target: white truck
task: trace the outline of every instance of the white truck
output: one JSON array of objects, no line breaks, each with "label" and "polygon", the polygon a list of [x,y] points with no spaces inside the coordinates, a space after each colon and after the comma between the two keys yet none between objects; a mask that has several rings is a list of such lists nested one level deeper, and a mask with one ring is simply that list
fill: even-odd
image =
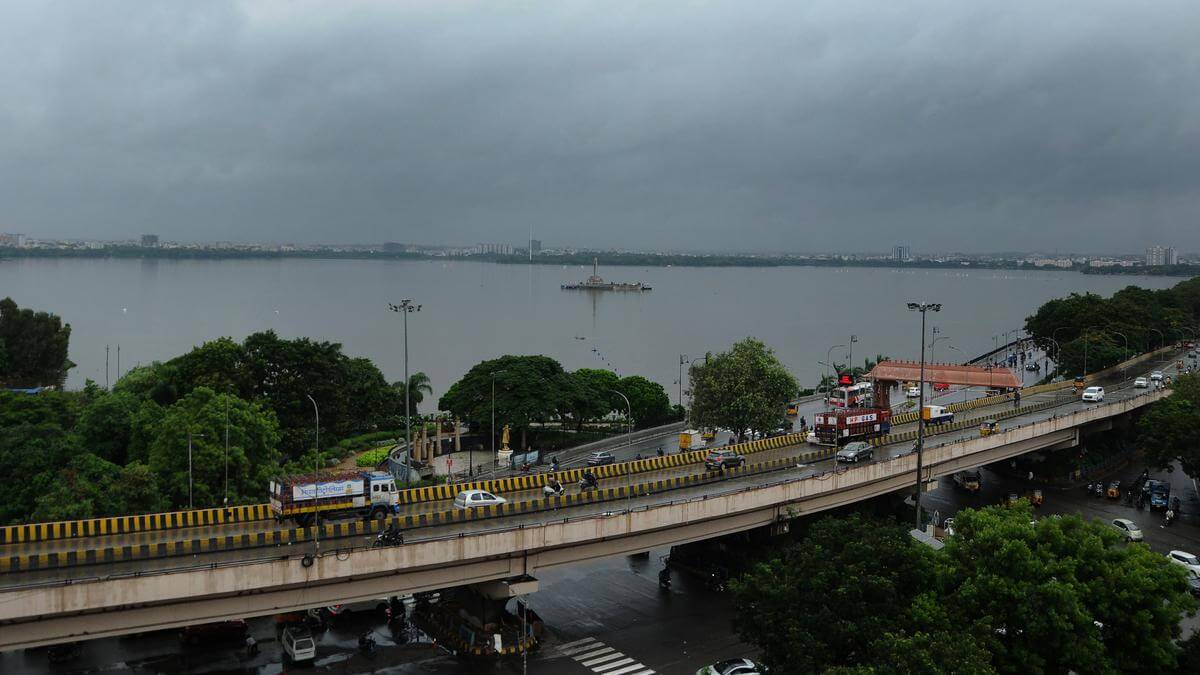
[{"label": "white truck", "polygon": [[922,419],[928,424],[944,424],[952,423],[954,419],[954,413],[950,411],[944,406],[926,404],[922,410]]},{"label": "white truck", "polygon": [[291,519],[301,527],[308,527],[317,512],[333,515],[344,515],[349,514],[381,520],[397,512],[399,500],[393,476],[385,472],[350,471],[323,475],[317,481],[311,476],[295,476],[276,478],[270,482],[270,509],[277,520]]}]

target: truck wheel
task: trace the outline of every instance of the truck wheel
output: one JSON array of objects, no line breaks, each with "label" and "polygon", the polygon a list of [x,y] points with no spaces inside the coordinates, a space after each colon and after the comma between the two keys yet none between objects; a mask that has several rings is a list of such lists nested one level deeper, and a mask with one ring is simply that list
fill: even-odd
[{"label": "truck wheel", "polygon": [[376,508],[371,511],[370,518],[381,524],[387,517],[387,510],[383,508]]}]

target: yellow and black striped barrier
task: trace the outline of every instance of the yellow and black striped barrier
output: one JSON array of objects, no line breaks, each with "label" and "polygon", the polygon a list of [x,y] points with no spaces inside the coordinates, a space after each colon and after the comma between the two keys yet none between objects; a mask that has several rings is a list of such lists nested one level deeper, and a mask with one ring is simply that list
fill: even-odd
[{"label": "yellow and black striped barrier", "polygon": [[[423,514],[399,516],[383,521],[349,521],[321,525],[320,539],[328,540],[376,534],[393,521],[404,530],[521,514],[598,502],[618,500],[718,481],[732,477],[770,472],[805,462],[817,461],[832,456],[833,449],[803,453],[796,457],[774,459],[756,464],[647,482],[635,485],[600,489],[565,495],[470,509],[453,509]],[[16,555],[0,557],[0,573],[32,571],[87,565],[195,555],[230,550],[301,544],[313,540],[314,527],[194,539],[152,544],[100,548],[40,554]]]},{"label": "yellow and black striped barrier", "polygon": [[[998,412],[986,417],[980,417],[943,424],[926,424],[925,429],[925,435],[929,436],[952,432],[976,426],[988,419],[1002,420],[1061,404],[1061,401],[1051,400],[1027,406]],[[918,434],[916,430],[878,437],[870,440],[871,444],[876,447],[915,440]]]},{"label": "yellow and black striped barrier", "polygon": [[267,504],[193,510],[132,516],[124,516],[7,526],[0,527],[0,545],[51,540],[124,534],[158,530],[176,529],[261,520],[273,517]]}]

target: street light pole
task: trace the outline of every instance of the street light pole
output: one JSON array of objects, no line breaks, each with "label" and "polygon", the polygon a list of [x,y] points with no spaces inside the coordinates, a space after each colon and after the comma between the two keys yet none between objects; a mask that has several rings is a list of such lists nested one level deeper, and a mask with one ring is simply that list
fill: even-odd
[{"label": "street light pole", "polygon": [[610,389],[609,392],[615,393],[623,398],[627,405],[627,430],[628,438],[631,439],[632,433],[632,418],[630,401],[626,395],[616,390]]},{"label": "street light pole", "polygon": [[938,303],[918,303],[910,302],[906,304],[910,311],[919,311],[921,315],[921,353],[919,383],[917,454],[917,466],[915,508],[916,514],[916,529],[921,531],[921,497],[923,487],[922,483],[923,447],[925,427],[924,412],[925,364],[925,338],[926,315],[927,311],[940,312],[942,305]]},{"label": "street light pole", "polygon": [[314,506],[314,557],[319,556],[319,536],[320,532],[319,515],[319,464],[320,460],[319,447],[319,409],[317,403],[311,394],[305,394],[313,405],[315,418],[314,425],[315,437],[314,470],[313,498]]},{"label": "street light pole", "polygon": [[[506,370],[499,370],[490,372],[492,385],[491,390],[492,397],[491,414],[491,449],[493,457],[493,465],[499,460],[496,454],[495,441],[495,375],[506,372]],[[471,454],[472,452],[470,461],[473,467],[473,445],[470,450]]]},{"label": "street light pole", "polygon": [[848,367],[850,371],[851,379],[855,379],[854,374],[853,349],[854,343],[858,341],[857,335],[851,334],[848,346],[848,356],[847,354]]},{"label": "street light pole", "polygon": [[[188,482],[189,510],[194,509],[193,497],[193,433],[189,428],[188,435]],[[197,437],[204,438],[204,434],[194,434]]]},{"label": "street light pole", "polygon": [[408,356],[407,319],[409,313],[421,310],[421,304],[414,305],[410,298],[405,298],[398,304],[388,303],[389,310],[403,314],[403,337],[404,375],[404,385],[406,436],[406,450],[412,458],[412,447],[410,403],[410,386]]},{"label": "street light pole", "polygon": [[225,420],[224,447],[225,480],[223,506],[228,506],[229,482],[229,394],[227,394],[225,401]]},{"label": "street light pole", "polygon": [[682,407],[682,369],[684,364],[690,364],[689,357],[685,354],[680,354],[679,358],[678,401],[679,406]]}]

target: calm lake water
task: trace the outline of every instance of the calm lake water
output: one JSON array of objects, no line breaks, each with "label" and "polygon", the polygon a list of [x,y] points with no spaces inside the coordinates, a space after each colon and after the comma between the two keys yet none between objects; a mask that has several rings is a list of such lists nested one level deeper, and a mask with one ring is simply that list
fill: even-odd
[{"label": "calm lake water", "polygon": [[86,378],[105,383],[105,345],[111,345],[109,379],[116,381],[118,344],[122,372],[139,363],[171,358],[206,340],[272,329],[284,337],[305,336],[342,343],[347,354],[372,358],[393,381],[403,374],[401,316],[387,311],[387,304],[409,296],[423,308],[409,320],[410,369],[430,375],[436,397],[476,362],[504,354],[547,354],[569,368],[608,367],[623,375],[642,374],[664,385],[675,402],[680,353],[696,357],[750,335],[766,341],[806,387],[818,380],[828,348],[857,334],[854,361],[879,353],[915,359],[919,350],[919,316],[904,309],[907,301],[942,302],[945,309],[929,318],[949,340],[938,341],[934,359],[956,362],[989,350],[997,334],[1022,327],[1024,318],[1046,300],[1076,291],[1108,294],[1129,284],[1161,289],[1178,283],[1179,278],[1096,276],[1067,272],[962,271],[855,268],[601,268],[601,276],[616,281],[644,281],[655,289],[645,293],[591,293],[560,290],[560,284],[582,280],[592,271],[585,267],[517,266],[455,261],[347,261],[341,260],[209,261],[21,259],[0,261],[0,296],[12,296],[19,305],[57,313],[72,325],[70,387],[81,387]]}]

